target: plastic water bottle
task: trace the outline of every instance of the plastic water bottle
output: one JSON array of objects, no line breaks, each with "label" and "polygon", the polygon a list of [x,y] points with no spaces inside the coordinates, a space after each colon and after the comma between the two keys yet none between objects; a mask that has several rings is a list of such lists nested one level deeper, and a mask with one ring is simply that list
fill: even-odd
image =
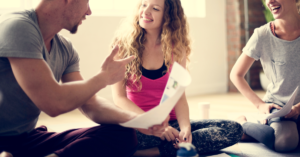
[{"label": "plastic water bottle", "polygon": [[195,146],[190,143],[179,143],[179,145],[180,149],[177,152],[177,157],[199,157],[199,155],[197,153]]}]

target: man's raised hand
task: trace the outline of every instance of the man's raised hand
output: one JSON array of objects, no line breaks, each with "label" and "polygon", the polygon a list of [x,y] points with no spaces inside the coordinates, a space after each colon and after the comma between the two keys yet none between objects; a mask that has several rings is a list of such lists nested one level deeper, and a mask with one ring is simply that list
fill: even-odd
[{"label": "man's raised hand", "polygon": [[132,56],[122,59],[117,59],[119,60],[114,59],[116,54],[118,53],[119,47],[117,46],[115,46],[112,51],[110,55],[106,58],[103,64],[102,64],[100,73],[104,74],[105,75],[105,79],[107,83],[107,85],[110,85],[122,80],[125,76],[126,67],[125,66],[132,61],[135,57],[136,56]]}]

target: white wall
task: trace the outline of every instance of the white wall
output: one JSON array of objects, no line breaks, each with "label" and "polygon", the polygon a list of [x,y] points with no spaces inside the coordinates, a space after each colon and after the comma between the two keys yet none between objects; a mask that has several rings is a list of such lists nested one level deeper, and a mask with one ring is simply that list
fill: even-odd
[{"label": "white wall", "polygon": [[[191,96],[203,94],[216,93],[225,93],[227,90],[227,56],[226,33],[226,19],[225,8],[226,10],[225,0],[206,0],[206,18],[190,18],[188,19],[190,26],[190,34],[193,40],[190,70],[192,78],[192,83],[186,90],[187,96]],[[109,53],[109,46],[115,31],[124,17],[102,17],[92,16],[87,18],[79,28],[77,35],[72,35],[68,32],[64,30],[60,33],[71,39],[73,44],[79,53],[81,59],[80,63],[81,73],[84,78],[90,78],[98,72],[102,62]],[[111,91],[110,87],[101,90],[98,94],[111,100]]]}]

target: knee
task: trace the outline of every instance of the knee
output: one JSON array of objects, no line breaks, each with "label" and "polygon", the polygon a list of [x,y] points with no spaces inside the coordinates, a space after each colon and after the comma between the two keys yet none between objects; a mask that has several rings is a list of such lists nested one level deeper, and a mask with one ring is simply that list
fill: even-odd
[{"label": "knee", "polygon": [[137,141],[136,133],[134,129],[128,128],[123,127],[118,125],[102,125],[99,130],[106,130],[105,131],[106,133],[104,134],[100,131],[99,136],[106,136],[110,138],[111,139],[118,141],[119,144],[123,144],[129,147],[129,146],[136,147],[138,142]]},{"label": "knee", "polygon": [[275,131],[275,140],[274,147],[275,151],[284,152],[293,150],[298,146],[299,140],[299,136],[296,123],[291,121],[284,121],[280,122],[275,122],[271,124],[271,127],[273,127]]},{"label": "knee", "polygon": [[236,142],[240,141],[243,135],[243,127],[241,126],[242,125],[234,121],[231,122],[231,127],[234,132],[233,133],[235,136],[237,140]]},{"label": "knee", "polygon": [[[103,139],[101,140],[96,140],[101,144],[105,143],[105,147],[104,145],[102,146],[108,149],[108,150],[112,148],[117,150],[118,151],[114,151],[112,156],[132,156],[133,154],[136,150],[138,146],[138,143],[135,130],[133,129],[127,128],[117,125],[103,125],[98,129],[99,131],[97,135],[98,139]],[[100,154],[103,155],[103,154],[104,153]]]}]

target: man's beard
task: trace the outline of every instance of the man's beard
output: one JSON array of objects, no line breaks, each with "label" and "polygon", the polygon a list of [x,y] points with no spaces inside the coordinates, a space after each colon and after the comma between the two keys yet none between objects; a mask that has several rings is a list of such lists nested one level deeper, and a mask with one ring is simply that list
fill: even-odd
[{"label": "man's beard", "polygon": [[70,33],[75,34],[76,33],[78,29],[79,23],[75,25],[74,25],[72,29],[71,28]]}]

